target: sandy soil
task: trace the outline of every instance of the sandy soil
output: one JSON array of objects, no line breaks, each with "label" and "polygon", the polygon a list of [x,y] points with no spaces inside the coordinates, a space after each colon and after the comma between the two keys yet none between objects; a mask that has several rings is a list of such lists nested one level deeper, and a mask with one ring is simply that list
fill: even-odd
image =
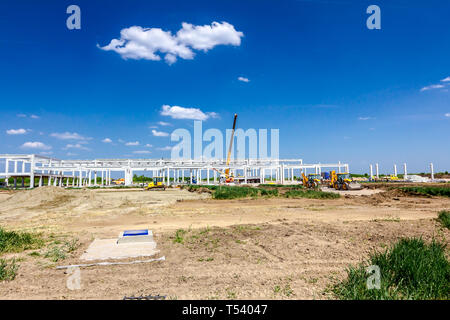
[{"label": "sandy soil", "polygon": [[[174,299],[328,299],[333,297],[325,290],[334,281],[345,276],[345,268],[366,258],[371,250],[382,249],[402,237],[421,236],[429,241],[433,236],[448,243],[449,231],[441,228],[435,219],[439,210],[450,209],[450,200],[446,198],[410,197],[396,191],[364,190],[344,195],[339,199],[322,200],[314,199],[281,199],[212,200],[208,193],[191,193],[184,190],[148,191],[124,189],[66,190],[50,187],[0,195],[0,225],[8,229],[36,231],[48,237],[49,245],[39,250],[42,256],[30,256],[28,252],[4,255],[8,258],[14,256],[21,259],[17,278],[9,282],[0,282],[0,299],[121,299],[125,296],[162,294]],[[160,254],[154,257],[166,256],[166,261],[122,266],[101,266],[81,269],[81,290],[69,290],[65,284],[69,276],[62,270],[56,270],[55,266],[81,263],[79,258],[94,238],[112,238],[125,229],[135,229],[152,228]],[[61,240],[78,238],[80,246],[65,259],[54,263],[43,256],[55,239]],[[176,232],[179,228],[178,239],[175,243]]]}]

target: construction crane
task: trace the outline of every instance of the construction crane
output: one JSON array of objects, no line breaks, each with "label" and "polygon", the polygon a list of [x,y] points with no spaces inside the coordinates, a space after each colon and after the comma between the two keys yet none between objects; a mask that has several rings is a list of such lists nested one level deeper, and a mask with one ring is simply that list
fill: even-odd
[{"label": "construction crane", "polygon": [[226,165],[227,167],[224,172],[221,171],[217,169],[213,169],[218,172],[219,172],[220,176],[219,181],[221,183],[229,183],[234,182],[234,177],[230,172],[229,163],[230,165],[232,147],[236,125],[237,118],[237,114],[234,114],[234,117],[232,130],[230,142],[227,157]]}]

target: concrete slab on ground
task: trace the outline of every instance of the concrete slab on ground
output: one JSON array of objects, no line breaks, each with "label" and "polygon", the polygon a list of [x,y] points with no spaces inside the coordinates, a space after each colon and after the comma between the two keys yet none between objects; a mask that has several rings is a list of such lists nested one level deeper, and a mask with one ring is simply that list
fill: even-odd
[{"label": "concrete slab on ground", "polygon": [[152,256],[159,252],[156,248],[156,242],[154,241],[141,242],[125,243],[118,244],[116,238],[112,239],[95,239],[90,245],[83,255],[79,258],[82,260],[89,261],[98,260],[117,259],[121,259]]}]

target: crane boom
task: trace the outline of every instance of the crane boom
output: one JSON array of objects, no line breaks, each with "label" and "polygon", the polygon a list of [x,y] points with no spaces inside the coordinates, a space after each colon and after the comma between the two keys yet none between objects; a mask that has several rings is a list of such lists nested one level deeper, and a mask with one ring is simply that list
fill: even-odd
[{"label": "crane boom", "polygon": [[[236,115],[235,113],[234,118],[232,130],[230,142],[227,156],[227,160],[226,165],[228,166],[230,162],[231,153],[235,130],[237,117],[237,113]],[[230,169],[228,167],[225,171],[226,176],[230,175],[229,174]]]}]

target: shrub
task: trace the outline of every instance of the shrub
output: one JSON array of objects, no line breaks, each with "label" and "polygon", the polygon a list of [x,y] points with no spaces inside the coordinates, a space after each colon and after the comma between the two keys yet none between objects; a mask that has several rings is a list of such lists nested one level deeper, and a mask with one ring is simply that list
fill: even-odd
[{"label": "shrub", "polygon": [[[445,245],[434,241],[427,245],[421,238],[412,238],[410,239],[402,239],[384,252],[376,252],[370,255],[368,262],[347,269],[347,279],[335,285],[332,290],[337,297],[343,299],[450,299],[450,264],[445,255]],[[369,265],[375,265],[379,267],[381,276],[380,289],[368,289],[366,283],[368,276],[365,269]]]}]

